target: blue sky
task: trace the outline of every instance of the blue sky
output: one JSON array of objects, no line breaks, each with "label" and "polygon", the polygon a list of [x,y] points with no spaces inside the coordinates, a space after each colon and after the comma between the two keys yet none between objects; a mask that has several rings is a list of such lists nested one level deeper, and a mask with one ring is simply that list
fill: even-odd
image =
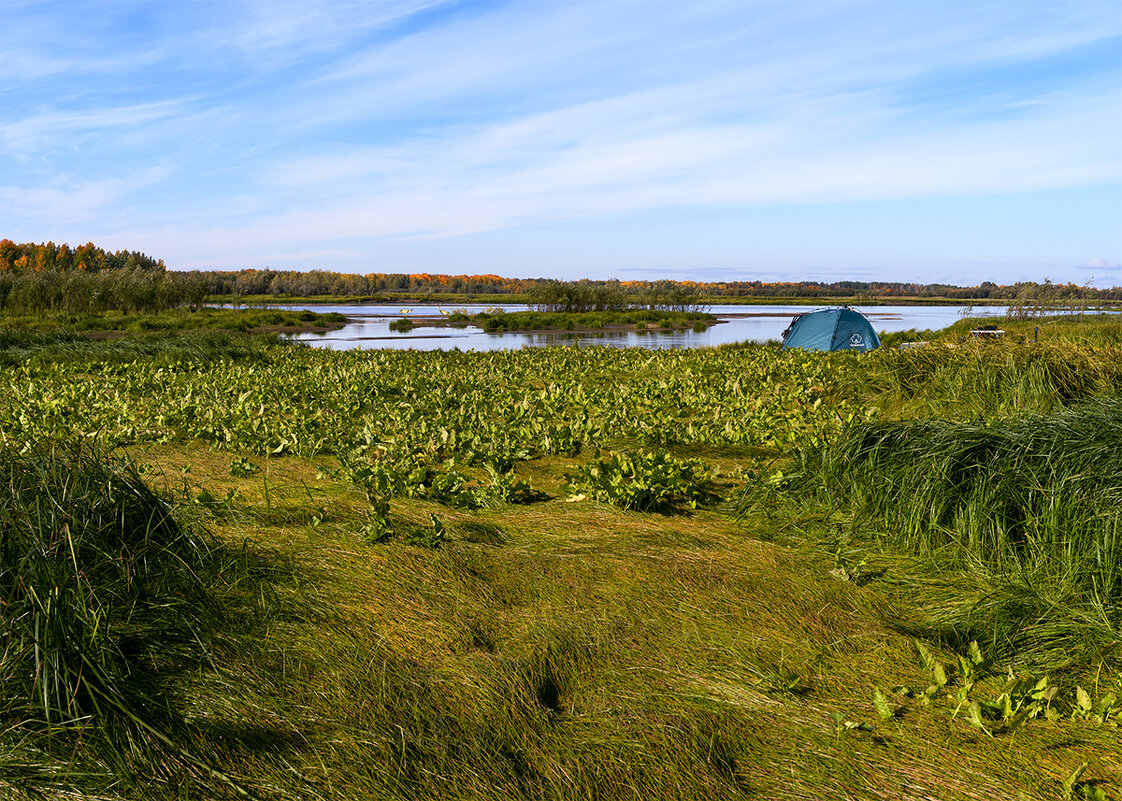
[{"label": "blue sky", "polygon": [[604,0],[300,2],[0,0],[0,237],[142,250],[176,268],[318,268],[349,272],[497,273],[512,276],[795,280],[875,279],[966,284],[1034,279],[1122,286],[1122,2],[914,0],[887,2]]}]

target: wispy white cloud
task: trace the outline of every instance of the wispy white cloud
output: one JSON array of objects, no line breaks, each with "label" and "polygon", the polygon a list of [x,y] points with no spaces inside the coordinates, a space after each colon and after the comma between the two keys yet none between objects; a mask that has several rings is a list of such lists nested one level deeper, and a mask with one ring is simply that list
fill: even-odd
[{"label": "wispy white cloud", "polygon": [[[513,227],[540,220],[589,217],[655,207],[730,204],[756,205],[908,198],[975,193],[994,194],[1122,179],[1122,169],[1108,119],[1097,119],[1088,110],[1059,108],[1056,115],[1037,120],[998,121],[957,131],[915,132],[903,137],[871,137],[865,127],[830,126],[838,110],[823,102],[814,113],[790,113],[786,124],[699,125],[684,119],[675,126],[662,119],[662,102],[648,107],[656,122],[647,123],[632,97],[621,101],[627,113],[604,101],[581,108],[435,137],[398,147],[347,151],[274,166],[267,179],[275,188],[303,196],[304,203],[280,202],[281,210],[234,228],[210,227],[194,235],[219,253],[237,253],[245,242],[283,243],[294,249],[307,242],[369,238],[448,237]],[[1085,137],[1062,144],[1073,113],[1102,132],[1095,148]],[[870,110],[868,126],[883,122]],[[262,200],[265,208],[278,206],[275,198]]]},{"label": "wispy white cloud", "polygon": [[[1101,257],[1095,257],[1080,265],[1084,274],[1074,277],[1077,282],[1099,287],[1122,286],[1122,262],[1114,261]],[[1069,274],[1067,280],[1072,280]]]},{"label": "wispy white cloud", "polygon": [[108,212],[117,212],[133,192],[151,185],[166,176],[166,169],[154,167],[133,175],[97,180],[83,180],[26,188],[14,186],[0,186],[0,206],[19,209],[21,218],[37,222],[45,227],[65,229],[103,217]]},{"label": "wispy white cloud", "polygon": [[187,102],[180,100],[115,107],[105,107],[71,110],[53,110],[40,111],[12,122],[0,124],[0,139],[6,154],[21,156],[45,152],[62,141],[72,147],[88,137],[101,134],[116,135],[121,131],[133,131],[157,121],[176,118],[183,114]]},{"label": "wispy white cloud", "polygon": [[[219,70],[236,61],[243,71],[266,72],[316,54],[333,52],[360,38],[451,0],[248,0],[161,2],[158,7],[147,0],[115,0],[106,4],[84,0],[38,0],[28,3],[5,0],[5,18],[0,34],[5,56],[5,77],[9,86],[64,75],[95,76],[119,75],[134,77],[156,66],[195,73]],[[82,36],[75,36],[74,19],[82,20]]]},{"label": "wispy white cloud", "polygon": [[264,51],[328,51],[338,49],[340,39],[353,38],[439,5],[447,0],[334,0],[328,2],[312,2],[308,0],[248,0],[240,4],[244,11],[241,25],[227,40],[241,50],[257,53]]},{"label": "wispy white cloud", "polygon": [[[673,209],[700,219],[710,210],[1017,193],[1122,182],[1122,75],[1073,60],[1071,80],[1022,81],[1001,77],[1042,56],[1074,53],[1122,30],[1108,4],[902,4],[893,2],[801,3],[444,3],[416,0],[364,3],[262,2],[105,4],[92,14],[98,48],[54,59],[50,29],[74,4],[14,5],[15,57],[4,69],[13,79],[0,88],[4,215],[20,230],[39,231],[68,193],[85,198],[57,220],[83,219],[111,238],[125,233],[207,263],[257,263],[268,254],[354,258],[387,242],[422,242],[571,221],[574,243],[598,219]],[[1114,251],[1089,242],[1090,251],[1115,260]],[[992,77],[980,90],[973,77],[984,72]]]},{"label": "wispy white cloud", "polygon": [[[446,130],[393,147],[355,148],[272,165],[264,178],[269,185],[295,188],[330,205],[332,193],[345,196],[331,212],[318,208],[305,220],[301,211],[284,215],[285,225],[297,231],[325,217],[332,236],[389,235],[426,231],[449,235],[519,224],[540,217],[575,217],[659,205],[796,202],[905,198],[962,193],[1001,193],[1122,180],[1122,146],[1118,145],[1113,102],[1122,103],[1122,93],[1106,98],[1051,98],[1039,115],[990,120],[952,128],[893,130],[892,110],[879,104],[875,93],[768,98],[759,108],[759,122],[711,123],[705,117],[721,118],[734,98],[710,92],[708,105],[697,100],[703,89],[687,86],[589,103],[485,126]],[[1083,131],[1072,132],[1070,120],[1081,119]],[[691,107],[692,115],[667,110]]]}]

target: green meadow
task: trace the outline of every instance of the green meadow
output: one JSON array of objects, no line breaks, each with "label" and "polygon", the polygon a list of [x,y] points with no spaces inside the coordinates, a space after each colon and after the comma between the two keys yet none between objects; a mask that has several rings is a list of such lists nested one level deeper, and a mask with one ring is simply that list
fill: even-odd
[{"label": "green meadow", "polygon": [[1098,799],[1122,797],[1122,327],[1116,315],[995,322],[1007,336],[984,342],[957,328],[885,338],[928,344],[861,355],[791,352],[764,345],[685,350],[543,348],[493,353],[311,350],[246,330],[317,321],[228,319],[206,325],[129,323],[130,336],[96,342],[78,332],[95,324],[0,319],[0,797],[47,799]]}]

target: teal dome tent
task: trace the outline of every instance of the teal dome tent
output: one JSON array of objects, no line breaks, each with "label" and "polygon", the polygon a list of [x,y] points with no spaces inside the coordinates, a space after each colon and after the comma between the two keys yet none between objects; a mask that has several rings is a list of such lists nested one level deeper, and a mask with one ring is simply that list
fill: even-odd
[{"label": "teal dome tent", "polygon": [[879,338],[869,321],[861,313],[846,307],[819,310],[798,315],[783,334],[783,349],[794,348],[816,351],[832,351],[847,350],[868,351],[880,346]]}]

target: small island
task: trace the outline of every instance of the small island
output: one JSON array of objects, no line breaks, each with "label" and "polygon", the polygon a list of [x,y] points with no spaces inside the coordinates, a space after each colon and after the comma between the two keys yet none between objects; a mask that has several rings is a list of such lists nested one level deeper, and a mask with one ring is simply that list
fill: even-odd
[{"label": "small island", "polygon": [[459,310],[444,314],[403,317],[390,323],[390,330],[405,332],[421,326],[456,327],[476,326],[490,333],[513,333],[539,331],[586,333],[633,330],[646,331],[704,331],[708,326],[722,322],[715,315],[701,311],[680,311],[641,309],[617,311],[544,312],[540,311],[522,311],[510,312],[499,309],[493,309],[472,314]]}]

